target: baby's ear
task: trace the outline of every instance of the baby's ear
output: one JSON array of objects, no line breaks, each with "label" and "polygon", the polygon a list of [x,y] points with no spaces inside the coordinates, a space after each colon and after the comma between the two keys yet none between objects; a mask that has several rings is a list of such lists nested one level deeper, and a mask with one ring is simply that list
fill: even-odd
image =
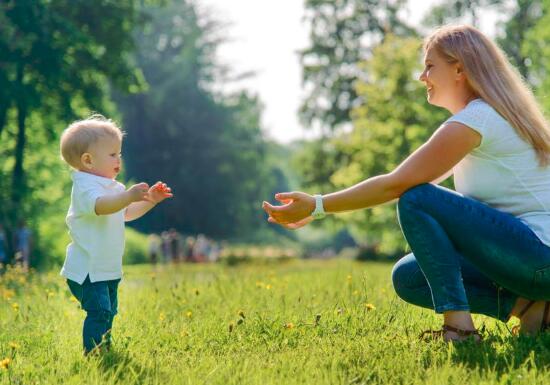
[{"label": "baby's ear", "polygon": [[92,155],[89,153],[83,153],[81,156],[81,164],[86,168],[90,169],[92,166]]}]

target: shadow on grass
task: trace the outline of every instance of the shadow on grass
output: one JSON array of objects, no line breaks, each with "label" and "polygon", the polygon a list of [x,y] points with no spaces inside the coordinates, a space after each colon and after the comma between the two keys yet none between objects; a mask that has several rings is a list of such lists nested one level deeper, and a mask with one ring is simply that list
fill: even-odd
[{"label": "shadow on grass", "polygon": [[550,369],[550,333],[546,333],[536,337],[514,336],[504,336],[490,335],[485,338],[481,344],[469,343],[455,345],[453,356],[453,361],[461,363],[472,369],[476,369],[496,371],[499,376],[512,370],[523,366],[534,367],[547,370]]},{"label": "shadow on grass", "polygon": [[151,375],[151,370],[143,365],[130,355],[128,351],[122,351],[112,350],[98,357],[98,366],[102,368],[106,375],[113,378],[116,383],[133,384],[141,384],[150,383]]}]

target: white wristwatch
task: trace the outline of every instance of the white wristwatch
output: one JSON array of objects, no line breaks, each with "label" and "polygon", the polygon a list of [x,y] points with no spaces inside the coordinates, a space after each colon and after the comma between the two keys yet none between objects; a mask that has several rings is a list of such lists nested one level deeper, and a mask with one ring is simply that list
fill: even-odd
[{"label": "white wristwatch", "polygon": [[326,215],[323,205],[323,201],[322,196],[323,195],[317,194],[315,196],[314,194],[315,202],[315,208],[311,215],[314,219],[321,219],[325,217]]}]

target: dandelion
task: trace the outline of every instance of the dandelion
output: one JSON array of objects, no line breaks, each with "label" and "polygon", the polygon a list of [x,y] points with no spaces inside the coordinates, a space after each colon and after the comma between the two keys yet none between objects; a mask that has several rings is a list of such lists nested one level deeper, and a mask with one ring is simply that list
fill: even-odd
[{"label": "dandelion", "polygon": [[14,342],[9,342],[8,345],[12,350],[16,350],[16,349],[20,348],[20,345]]},{"label": "dandelion", "polygon": [[2,298],[8,301],[11,300],[12,297],[15,296],[15,292],[12,290],[4,288],[0,288],[0,291]]},{"label": "dandelion", "polygon": [[193,311],[187,311],[186,313],[186,317],[189,318],[191,318],[193,313],[191,312]]},{"label": "dandelion", "polygon": [[268,284],[264,287],[268,290],[270,290],[272,287],[272,285],[270,284]]},{"label": "dandelion", "polygon": [[164,312],[160,312],[159,316],[159,320],[162,321],[164,321],[166,317]]},{"label": "dandelion", "polygon": [[7,370],[11,362],[11,360],[10,358],[6,358],[0,361],[0,369],[5,369]]},{"label": "dandelion", "polygon": [[370,303],[366,303],[365,305],[365,309],[366,307],[367,311],[374,310],[377,308],[374,305]]},{"label": "dandelion", "polygon": [[287,329],[293,329],[295,325],[291,322],[284,324],[284,328]]},{"label": "dandelion", "polygon": [[12,307],[15,312],[19,311],[19,305],[18,303],[14,303],[13,302]]}]

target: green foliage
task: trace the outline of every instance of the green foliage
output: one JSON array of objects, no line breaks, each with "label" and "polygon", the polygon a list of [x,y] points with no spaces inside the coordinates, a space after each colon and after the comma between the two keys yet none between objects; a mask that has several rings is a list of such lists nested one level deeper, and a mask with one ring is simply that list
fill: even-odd
[{"label": "green foliage", "polygon": [[324,128],[333,129],[350,121],[350,112],[358,98],[354,84],[357,79],[369,75],[357,68],[357,64],[371,55],[373,47],[383,40],[387,32],[405,36],[414,34],[414,30],[399,18],[399,12],[407,0],[340,0],[336,1],[320,0],[305,0],[306,19],[311,26],[310,39],[311,46],[301,52],[301,57],[303,72],[303,80],[308,94],[300,110],[303,121],[310,125],[316,124]]},{"label": "green foliage", "polygon": [[132,264],[149,263],[148,250],[148,242],[147,235],[141,233],[127,226],[125,230],[125,252],[123,258],[123,263],[128,265]]},{"label": "green foliage", "polygon": [[540,101],[547,115],[550,115],[550,98],[548,98],[550,86],[550,78],[548,75],[548,63],[550,63],[550,48],[545,43],[550,37],[550,1],[545,0],[540,3],[540,7],[533,16],[531,12],[531,24],[529,29],[523,30],[524,41],[522,43],[520,48],[522,56],[526,58],[524,62],[529,65],[529,75],[528,79],[534,87],[535,93]]},{"label": "green foliage", "polygon": [[501,0],[446,0],[438,2],[438,4],[431,8],[422,22],[423,25],[437,26],[446,24],[453,21],[466,19],[465,21],[477,27],[479,25],[480,17],[479,13],[483,10],[494,9],[501,11],[504,11],[505,1]]},{"label": "green foliage", "polygon": [[137,32],[138,50],[134,58],[150,87],[145,92],[117,99],[128,135],[124,145],[126,156],[127,174],[130,178],[152,183],[160,179],[170,184],[176,197],[164,203],[134,225],[141,230],[151,232],[173,227],[184,233],[203,233],[216,238],[248,238],[266,227],[263,215],[260,210],[260,201],[284,181],[284,176],[280,174],[273,183],[269,173],[276,170],[266,160],[268,151],[260,129],[261,106],[257,98],[243,91],[230,96],[215,95],[208,87],[214,79],[217,69],[214,54],[218,43],[217,24],[207,18],[200,19],[192,2],[178,0],[168,2],[162,7],[147,7],[146,12],[152,16],[145,28]]},{"label": "green foliage", "polygon": [[547,385],[550,374],[549,332],[539,338],[513,337],[502,323],[475,315],[476,327],[486,326],[485,340],[480,344],[467,343],[459,345],[419,341],[418,336],[422,330],[439,328],[442,320],[433,311],[409,305],[395,296],[389,278],[391,265],[376,263],[356,263],[340,261],[298,261],[260,266],[243,265],[230,268],[221,265],[127,266],[119,293],[119,312],[114,322],[112,351],[100,357],[83,357],[81,348],[83,312],[77,303],[72,301],[67,287],[56,271],[48,274],[27,276],[10,272],[0,283],[0,361],[10,358],[7,369],[0,368],[0,384],[161,384],[307,384],[462,385],[466,384],[521,385]]},{"label": "green foliage", "polygon": [[[0,3],[0,50],[2,54],[0,60],[0,152],[4,161],[0,170],[1,190],[0,221],[5,224],[10,235],[18,218],[26,218],[36,232],[45,231],[50,235],[62,233],[56,229],[61,224],[57,209],[66,203],[68,174],[62,172],[62,166],[58,159],[58,134],[71,119],[85,115],[91,109],[111,112],[107,97],[110,83],[125,91],[142,88],[140,73],[129,60],[128,54],[133,48],[132,32],[141,17],[136,8],[137,1],[131,0],[117,1],[107,0],[93,1],[41,1],[6,1]],[[53,242],[38,233],[37,256],[44,256],[46,247],[56,248]]]}]

